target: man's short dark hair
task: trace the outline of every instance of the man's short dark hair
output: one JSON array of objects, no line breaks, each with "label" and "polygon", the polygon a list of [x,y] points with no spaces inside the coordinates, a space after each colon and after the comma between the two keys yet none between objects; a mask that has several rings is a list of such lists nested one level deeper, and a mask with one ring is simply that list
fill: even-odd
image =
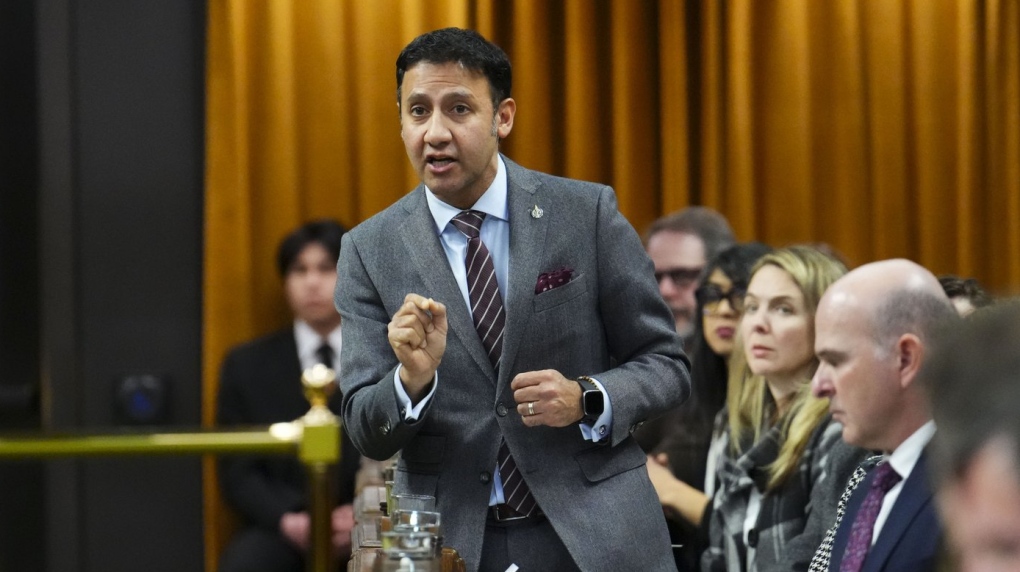
[{"label": "man's short dark hair", "polygon": [[500,102],[510,97],[512,80],[511,65],[508,57],[502,49],[489,41],[475,31],[450,27],[422,34],[410,42],[401,52],[396,61],[397,100],[400,105],[402,82],[405,72],[416,65],[423,62],[435,64],[458,63],[468,70],[481,74],[488,80],[494,111],[498,108]]},{"label": "man's short dark hair", "polygon": [[281,277],[286,277],[305,247],[313,243],[318,243],[328,251],[333,261],[338,259],[341,246],[341,240],[346,230],[340,223],[331,219],[321,219],[306,223],[291,232],[280,242],[277,255],[277,266]]},{"label": "man's short dark hair", "polygon": [[690,234],[697,236],[701,239],[704,245],[706,260],[712,260],[717,254],[735,243],[735,238],[727,220],[719,213],[707,207],[699,206],[691,206],[662,217],[652,223],[645,236],[645,245],[654,234],[665,231]]},{"label": "man's short dark hair", "polygon": [[950,299],[957,298],[964,298],[968,300],[974,308],[980,308],[993,304],[993,299],[981,285],[973,278],[963,278],[953,275],[944,275],[937,278],[946,294]]},{"label": "man's short dark hair", "polygon": [[1016,460],[1020,458],[1020,329],[1020,301],[1014,299],[979,310],[952,328],[944,330],[922,370],[921,380],[932,404],[932,413],[938,429],[932,443],[935,473],[938,481],[943,482],[962,476],[976,453],[993,440],[1003,437],[1011,442]]}]

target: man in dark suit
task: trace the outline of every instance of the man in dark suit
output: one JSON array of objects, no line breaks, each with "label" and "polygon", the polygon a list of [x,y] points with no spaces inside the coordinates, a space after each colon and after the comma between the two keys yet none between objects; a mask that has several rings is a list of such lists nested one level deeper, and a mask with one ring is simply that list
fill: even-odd
[{"label": "man in dark suit", "polygon": [[382,459],[401,451],[394,490],[434,495],[443,519],[444,541],[462,554],[469,570],[506,570],[513,563],[525,570],[669,570],[673,564],[664,518],[644,467],[645,455],[629,434],[636,424],[680,403],[689,393],[688,368],[668,310],[658,293],[650,262],[635,231],[619,213],[610,187],[553,177],[522,168],[498,153],[498,142],[511,132],[517,104],[510,97],[510,64],[504,52],[471,30],[445,29],[419,36],[404,49],[396,62],[402,140],[423,185],[346,235],[338,266],[336,301],[347,335],[342,360],[345,422],[353,441],[366,456]]},{"label": "man in dark suit", "polygon": [[[335,221],[323,220],[303,225],[284,238],[279,247],[277,260],[287,301],[295,317],[293,326],[232,349],[222,366],[217,419],[220,425],[262,425],[298,419],[311,407],[303,395],[301,372],[319,362],[335,368],[341,347],[341,320],[332,303],[337,261],[344,229]],[[220,477],[224,498],[242,517],[246,526],[233,537],[221,560],[220,572],[278,572],[303,570],[309,539],[310,522],[306,494],[306,475],[300,462],[292,456],[266,457],[223,457],[220,461]],[[341,559],[349,555],[353,513],[354,480],[361,457],[345,435],[340,466],[336,472],[337,506],[332,512],[333,545]],[[330,408],[339,414],[341,397],[337,390],[330,401]]]},{"label": "man in dark suit", "polygon": [[926,446],[936,430],[917,376],[940,326],[958,317],[936,278],[924,268],[905,260],[889,260],[861,266],[832,285],[821,300],[816,315],[815,351],[820,363],[811,385],[815,396],[829,398],[833,419],[843,424],[843,439],[849,444],[882,452],[882,457],[871,461],[854,476],[841,504],[836,523],[824,540],[811,565],[812,570],[854,571],[932,571],[942,532],[928,483]]}]

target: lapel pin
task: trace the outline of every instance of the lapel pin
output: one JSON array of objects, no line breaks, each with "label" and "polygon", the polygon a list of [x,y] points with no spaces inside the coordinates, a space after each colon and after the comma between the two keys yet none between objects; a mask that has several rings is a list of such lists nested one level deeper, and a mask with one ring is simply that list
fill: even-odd
[{"label": "lapel pin", "polygon": [[544,214],[544,210],[537,206],[537,204],[536,204],[530,213],[533,218],[537,219],[541,218]]}]

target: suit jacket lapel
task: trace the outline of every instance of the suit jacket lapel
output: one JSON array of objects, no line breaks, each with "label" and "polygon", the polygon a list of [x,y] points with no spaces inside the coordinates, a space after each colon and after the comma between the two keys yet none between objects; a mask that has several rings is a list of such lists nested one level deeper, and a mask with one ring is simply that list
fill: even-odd
[{"label": "suit jacket lapel", "polygon": [[927,482],[926,453],[922,453],[917,463],[904,483],[903,487],[885,522],[877,540],[871,549],[865,561],[864,570],[881,570],[885,563],[904,535],[917,515],[932,500],[932,493]]},{"label": "suit jacket lapel", "polygon": [[[446,304],[449,328],[492,383],[496,383],[495,374],[474,325],[461,292],[454,277],[426,201],[424,187],[420,184],[406,204],[408,215],[400,230],[402,239],[409,254],[407,259],[412,262],[431,297]],[[402,261],[394,261],[397,265]]]},{"label": "suit jacket lapel", "polygon": [[[513,364],[529,320],[533,313],[531,301],[534,296],[534,289],[539,273],[549,221],[555,215],[550,204],[538,204],[544,197],[539,191],[539,182],[526,170],[503,156],[507,170],[508,180],[508,213],[510,228],[510,249],[508,299],[505,303],[506,317],[500,383],[509,383]],[[543,216],[536,218],[529,213],[537,206],[544,209]]]}]

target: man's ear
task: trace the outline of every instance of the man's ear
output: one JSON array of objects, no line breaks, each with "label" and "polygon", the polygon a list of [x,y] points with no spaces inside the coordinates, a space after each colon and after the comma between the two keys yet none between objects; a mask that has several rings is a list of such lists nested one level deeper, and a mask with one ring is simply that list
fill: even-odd
[{"label": "man's ear", "polygon": [[920,369],[923,362],[925,351],[924,345],[918,336],[908,333],[901,336],[897,342],[896,346],[898,359],[898,367],[900,378],[901,387],[906,388],[911,385]]},{"label": "man's ear", "polygon": [[510,133],[512,129],[516,110],[516,103],[514,99],[510,98],[505,98],[499,105],[496,111],[496,127],[497,135],[500,140],[505,139]]}]

